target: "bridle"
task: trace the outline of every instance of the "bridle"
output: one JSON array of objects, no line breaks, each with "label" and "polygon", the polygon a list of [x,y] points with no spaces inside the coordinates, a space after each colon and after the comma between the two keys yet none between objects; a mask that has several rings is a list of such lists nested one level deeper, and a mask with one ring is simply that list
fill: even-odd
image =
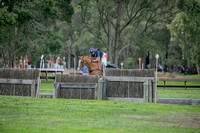
[{"label": "bridle", "polygon": [[85,59],[83,58],[82,57],[79,64],[81,65],[79,66],[81,70],[84,66]]}]

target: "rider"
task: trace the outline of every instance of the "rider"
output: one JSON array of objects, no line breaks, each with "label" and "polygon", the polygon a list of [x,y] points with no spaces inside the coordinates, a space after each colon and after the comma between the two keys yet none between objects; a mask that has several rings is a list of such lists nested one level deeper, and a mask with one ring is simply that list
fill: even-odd
[{"label": "rider", "polygon": [[103,65],[107,66],[107,59],[105,57],[106,54],[102,51],[100,49],[90,48],[89,51],[91,53],[91,57],[96,57],[96,60],[91,61],[94,62],[96,62],[101,61]]}]

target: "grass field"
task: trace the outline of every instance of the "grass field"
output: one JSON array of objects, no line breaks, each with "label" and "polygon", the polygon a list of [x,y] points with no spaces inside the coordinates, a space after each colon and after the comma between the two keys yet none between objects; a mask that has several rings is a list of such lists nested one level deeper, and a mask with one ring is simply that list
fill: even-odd
[{"label": "grass field", "polygon": [[[36,98],[12,97],[0,96],[0,133],[9,132],[13,133],[20,132],[58,132],[77,133],[81,132],[90,133],[113,133],[130,133],[134,132],[159,133],[159,132],[166,133],[200,133],[200,106],[182,105],[157,104],[151,103],[145,103],[123,102],[111,101],[89,100],[52,99]],[[193,89],[191,88],[186,89],[182,88],[158,88],[158,98],[179,98],[200,99],[200,88]],[[54,80],[50,79],[47,81],[41,79],[40,89],[40,93],[48,93],[53,94],[54,90]],[[200,75],[190,76],[177,75],[183,78],[200,78]],[[183,82],[167,82],[167,84],[183,85]],[[197,82],[188,82],[189,85],[200,84]],[[158,84],[163,84],[163,82],[159,82]]]},{"label": "grass field", "polygon": [[46,79],[41,79],[40,88],[40,93],[44,93],[53,94],[54,92],[54,79],[48,79],[48,81],[44,80]]},{"label": "grass field", "polygon": [[159,133],[159,132],[166,133],[185,133],[200,132],[200,106],[167,105],[167,104],[142,103],[126,102],[107,101],[89,100],[78,100],[56,99],[28,98],[18,97],[0,96],[0,133],[9,132],[13,133],[20,132],[65,132],[69,133],[73,132],[98,133],[110,133],[114,132],[119,133],[130,133],[134,132]]},{"label": "grass field", "polygon": [[[158,89],[157,87],[157,92],[158,98],[177,98],[194,99],[200,99],[200,88],[187,88],[185,91],[185,88],[168,88],[164,89],[163,87],[159,87]],[[200,75],[172,75],[178,78],[200,78]],[[170,82],[166,82],[166,85],[184,85],[184,82],[178,82],[168,81]],[[187,82],[187,85],[200,85],[200,82]],[[162,81],[158,82],[158,85],[164,85],[164,83],[165,82]],[[161,77],[163,76],[158,76]],[[164,75],[163,77],[165,77]]]}]

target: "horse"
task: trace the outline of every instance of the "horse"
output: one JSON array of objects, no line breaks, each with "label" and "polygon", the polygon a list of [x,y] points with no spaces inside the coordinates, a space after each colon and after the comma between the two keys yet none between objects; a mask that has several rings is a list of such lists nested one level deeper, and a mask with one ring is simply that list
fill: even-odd
[{"label": "horse", "polygon": [[90,57],[86,56],[79,56],[80,61],[79,64],[81,70],[85,65],[86,65],[88,69],[89,73],[89,75],[103,75],[103,71],[101,65],[102,67],[102,63],[100,61],[98,62],[92,62],[92,59]]}]

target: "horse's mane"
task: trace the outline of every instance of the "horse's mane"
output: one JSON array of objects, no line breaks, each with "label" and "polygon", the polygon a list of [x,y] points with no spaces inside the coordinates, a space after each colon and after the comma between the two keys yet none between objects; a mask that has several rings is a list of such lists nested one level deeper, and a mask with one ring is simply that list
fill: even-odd
[{"label": "horse's mane", "polygon": [[91,58],[88,56],[82,56],[83,58],[89,60],[91,63]]},{"label": "horse's mane", "polygon": [[83,56],[83,57],[91,59],[89,56]]}]

